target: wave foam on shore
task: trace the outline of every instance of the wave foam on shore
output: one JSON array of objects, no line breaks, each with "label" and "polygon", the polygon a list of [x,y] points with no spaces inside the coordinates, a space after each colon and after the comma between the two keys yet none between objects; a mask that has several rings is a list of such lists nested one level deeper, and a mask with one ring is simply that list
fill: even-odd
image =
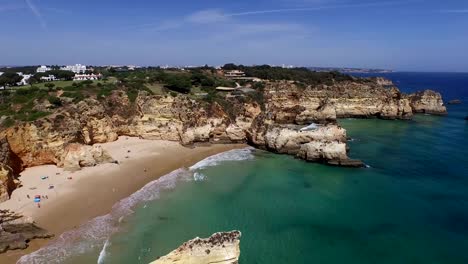
[{"label": "wave foam on shore", "polygon": [[217,165],[224,161],[235,161],[253,159],[252,148],[243,148],[245,149],[232,150],[209,157],[199,162],[187,169],[178,169],[158,179],[147,184],[143,188],[126,198],[115,204],[109,214],[92,219],[85,224],[77,228],[64,233],[46,246],[30,254],[24,256],[19,259],[18,264],[26,264],[33,263],[37,264],[62,263],[72,256],[81,255],[91,252],[97,248],[101,248],[98,259],[98,263],[104,263],[109,239],[115,233],[119,231],[120,224],[124,218],[132,214],[135,207],[141,203],[158,199],[161,191],[175,188],[179,180],[188,181],[192,180],[197,170]]}]

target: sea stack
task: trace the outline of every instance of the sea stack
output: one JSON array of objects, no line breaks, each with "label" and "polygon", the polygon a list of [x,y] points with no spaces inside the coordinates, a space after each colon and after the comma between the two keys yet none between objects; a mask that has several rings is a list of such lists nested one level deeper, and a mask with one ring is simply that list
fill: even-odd
[{"label": "sea stack", "polygon": [[447,115],[447,110],[440,93],[430,90],[426,90],[409,95],[410,103],[414,113],[423,113],[437,115]]},{"label": "sea stack", "polygon": [[185,243],[177,249],[153,262],[150,264],[167,264],[171,263],[186,264],[206,264],[210,263],[225,264],[232,264],[237,263],[240,255],[240,243],[241,231],[233,231],[231,232],[222,232],[213,234],[211,237],[204,239],[198,237]]}]

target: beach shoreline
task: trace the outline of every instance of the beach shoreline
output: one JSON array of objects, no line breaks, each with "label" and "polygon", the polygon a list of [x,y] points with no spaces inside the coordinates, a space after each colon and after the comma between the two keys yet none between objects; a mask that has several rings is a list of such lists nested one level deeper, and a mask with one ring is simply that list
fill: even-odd
[{"label": "beach shoreline", "polygon": [[[128,137],[121,137],[116,142],[100,144],[120,164],[104,164],[74,172],[68,172],[53,165],[40,166],[26,169],[21,175],[22,186],[14,191],[10,200],[0,204],[0,209],[9,209],[33,218],[38,225],[56,236],[82,225],[94,218],[109,213],[113,205],[134,193],[149,183],[179,168],[186,168],[210,156],[234,149],[247,147],[241,144],[215,145],[198,146],[193,148],[185,147],[176,142],[147,140]],[[0,263],[14,263],[22,256],[35,251],[52,240],[33,240],[26,250],[9,251],[0,255]],[[36,194],[41,196],[40,209],[33,200]]]}]

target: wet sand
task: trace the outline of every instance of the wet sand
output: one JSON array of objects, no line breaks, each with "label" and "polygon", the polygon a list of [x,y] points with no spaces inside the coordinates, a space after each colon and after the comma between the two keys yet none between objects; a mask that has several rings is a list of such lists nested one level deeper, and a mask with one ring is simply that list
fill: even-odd
[{"label": "wet sand", "polygon": [[[115,203],[137,191],[150,182],[162,176],[179,168],[188,167],[203,159],[212,155],[233,149],[245,147],[245,145],[215,145],[186,148],[175,142],[143,140],[135,138],[121,137],[118,141],[102,145],[120,164],[105,164],[90,168],[85,168],[76,172],[67,172],[55,166],[41,166],[27,169],[21,175],[22,187],[14,191],[12,198],[8,201],[0,204],[0,209],[10,209],[31,217],[42,227],[54,234],[59,235],[65,231],[75,228],[98,216],[107,214]],[[33,252],[50,241],[48,240],[36,240],[31,243],[28,249],[21,251],[10,251],[0,256],[0,263],[15,263],[20,256]],[[33,200],[35,195],[41,195],[40,209]]]}]

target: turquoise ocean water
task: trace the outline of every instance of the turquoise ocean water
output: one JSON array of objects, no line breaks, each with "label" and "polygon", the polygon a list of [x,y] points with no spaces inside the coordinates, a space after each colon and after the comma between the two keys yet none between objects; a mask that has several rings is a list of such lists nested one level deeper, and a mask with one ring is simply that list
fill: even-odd
[{"label": "turquoise ocean water", "polygon": [[[449,106],[449,115],[445,117],[418,115],[411,121],[395,121],[346,119],[340,121],[352,139],[349,143],[352,157],[364,160],[370,167],[366,169],[347,169],[303,162],[290,157],[249,149],[228,152],[203,161],[188,169],[179,170],[146,187],[141,191],[116,205],[112,213],[95,220],[77,230],[66,233],[49,246],[22,259],[22,263],[147,263],[171,251],[184,242],[197,236],[206,237],[217,231],[242,230],[240,263],[318,263],[322,264],[349,263],[457,263],[468,264],[468,122],[463,119],[468,113],[468,100],[465,104]],[[403,83],[403,89],[413,89]],[[463,93],[458,98],[465,99]]]}]

